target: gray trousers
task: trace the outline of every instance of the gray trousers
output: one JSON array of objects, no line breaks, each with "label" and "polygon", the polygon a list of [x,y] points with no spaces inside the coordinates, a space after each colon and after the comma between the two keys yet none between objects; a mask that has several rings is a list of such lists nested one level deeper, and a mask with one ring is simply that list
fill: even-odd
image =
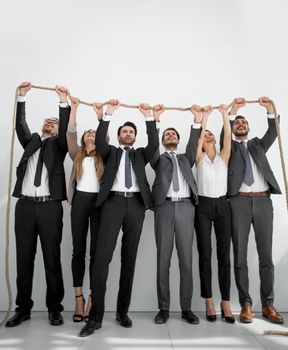
[{"label": "gray trousers", "polygon": [[253,225],[258,256],[259,260],[260,292],[262,306],[272,305],[274,300],[274,267],[272,259],[273,217],[273,207],[270,197],[252,197],[236,196],[230,198],[232,213],[232,238],[234,254],[234,268],[235,278],[239,296],[239,301],[241,306],[247,305],[252,307],[252,299],[249,293],[249,283],[247,259],[247,252],[249,235],[251,224]]},{"label": "gray trousers", "polygon": [[179,260],[180,278],[180,305],[182,311],[187,311],[191,309],[191,302],[193,285],[192,280],[192,247],[194,232],[194,224],[195,208],[191,201],[183,202],[174,202],[166,201],[161,205],[155,208],[155,234],[157,250],[157,284],[158,306],[160,310],[169,310],[170,304],[169,273],[171,259],[174,243],[174,236]]}]

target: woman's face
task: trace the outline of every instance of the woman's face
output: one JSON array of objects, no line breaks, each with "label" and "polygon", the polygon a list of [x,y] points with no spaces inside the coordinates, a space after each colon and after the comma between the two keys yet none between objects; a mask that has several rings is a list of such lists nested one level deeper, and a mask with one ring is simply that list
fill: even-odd
[{"label": "woman's face", "polygon": [[204,140],[204,144],[208,146],[209,145],[211,144],[215,145],[216,143],[216,141],[214,135],[209,131],[205,131]]},{"label": "woman's face", "polygon": [[91,129],[90,129],[84,132],[84,143],[86,144],[92,141],[94,144],[95,140],[95,130]]}]

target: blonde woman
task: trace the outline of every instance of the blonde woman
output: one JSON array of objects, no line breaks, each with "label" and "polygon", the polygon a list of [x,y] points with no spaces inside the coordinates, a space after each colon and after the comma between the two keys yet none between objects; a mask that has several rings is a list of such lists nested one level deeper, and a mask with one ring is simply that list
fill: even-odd
[{"label": "blonde woman", "polygon": [[[95,204],[99,190],[99,182],[103,174],[103,163],[101,158],[96,149],[95,142],[95,130],[87,130],[82,134],[80,147],[77,143],[76,115],[79,103],[79,99],[71,97],[71,110],[67,134],[67,139],[69,154],[73,162],[73,166],[69,182],[68,193],[68,202],[71,206],[71,225],[73,246],[72,265],[73,285],[75,289],[75,312],[73,316],[73,322],[88,321],[89,313],[91,306],[91,296],[89,296],[85,311],[85,301],[82,290],[85,268],[86,243],[89,224],[90,224],[90,257],[89,276],[91,276],[95,253],[100,219],[100,208],[96,208]],[[99,119],[103,114],[103,110],[100,104],[95,104],[92,105]]]}]

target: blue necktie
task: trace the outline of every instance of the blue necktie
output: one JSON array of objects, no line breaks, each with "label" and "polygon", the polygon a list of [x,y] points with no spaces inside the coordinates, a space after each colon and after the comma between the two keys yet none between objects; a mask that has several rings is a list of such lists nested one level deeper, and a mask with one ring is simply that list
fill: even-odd
[{"label": "blue necktie", "polygon": [[130,188],[132,187],[132,180],[131,169],[130,154],[129,156],[130,147],[124,147],[125,151],[125,187],[129,189]]},{"label": "blue necktie", "polygon": [[177,166],[175,154],[174,152],[171,152],[171,158],[173,166],[172,182],[173,190],[176,192],[180,191],[179,190],[179,181],[177,169]]},{"label": "blue necktie", "polygon": [[254,178],[252,170],[251,160],[250,159],[249,152],[246,145],[244,141],[241,142],[241,147],[243,148],[245,157],[245,170],[244,179],[243,181],[246,185],[251,186],[254,182]]}]

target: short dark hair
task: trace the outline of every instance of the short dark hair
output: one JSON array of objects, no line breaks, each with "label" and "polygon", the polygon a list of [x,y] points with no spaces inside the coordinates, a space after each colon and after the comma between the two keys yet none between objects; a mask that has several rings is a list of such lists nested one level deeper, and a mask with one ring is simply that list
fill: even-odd
[{"label": "short dark hair", "polygon": [[180,136],[178,132],[175,128],[171,127],[167,128],[163,131],[162,138],[162,142],[164,140],[164,136],[166,131],[171,130],[172,130],[176,133],[178,140],[180,140]]},{"label": "short dark hair", "polygon": [[137,134],[137,128],[135,124],[132,122],[128,121],[126,122],[118,128],[117,135],[119,136],[121,131],[123,127],[128,126],[133,128],[135,132],[135,137]]},{"label": "short dark hair", "polygon": [[247,125],[249,125],[248,121],[247,120],[244,116],[240,115],[237,115],[234,120],[233,123],[234,125],[234,122],[238,119],[242,119],[246,121]]}]

